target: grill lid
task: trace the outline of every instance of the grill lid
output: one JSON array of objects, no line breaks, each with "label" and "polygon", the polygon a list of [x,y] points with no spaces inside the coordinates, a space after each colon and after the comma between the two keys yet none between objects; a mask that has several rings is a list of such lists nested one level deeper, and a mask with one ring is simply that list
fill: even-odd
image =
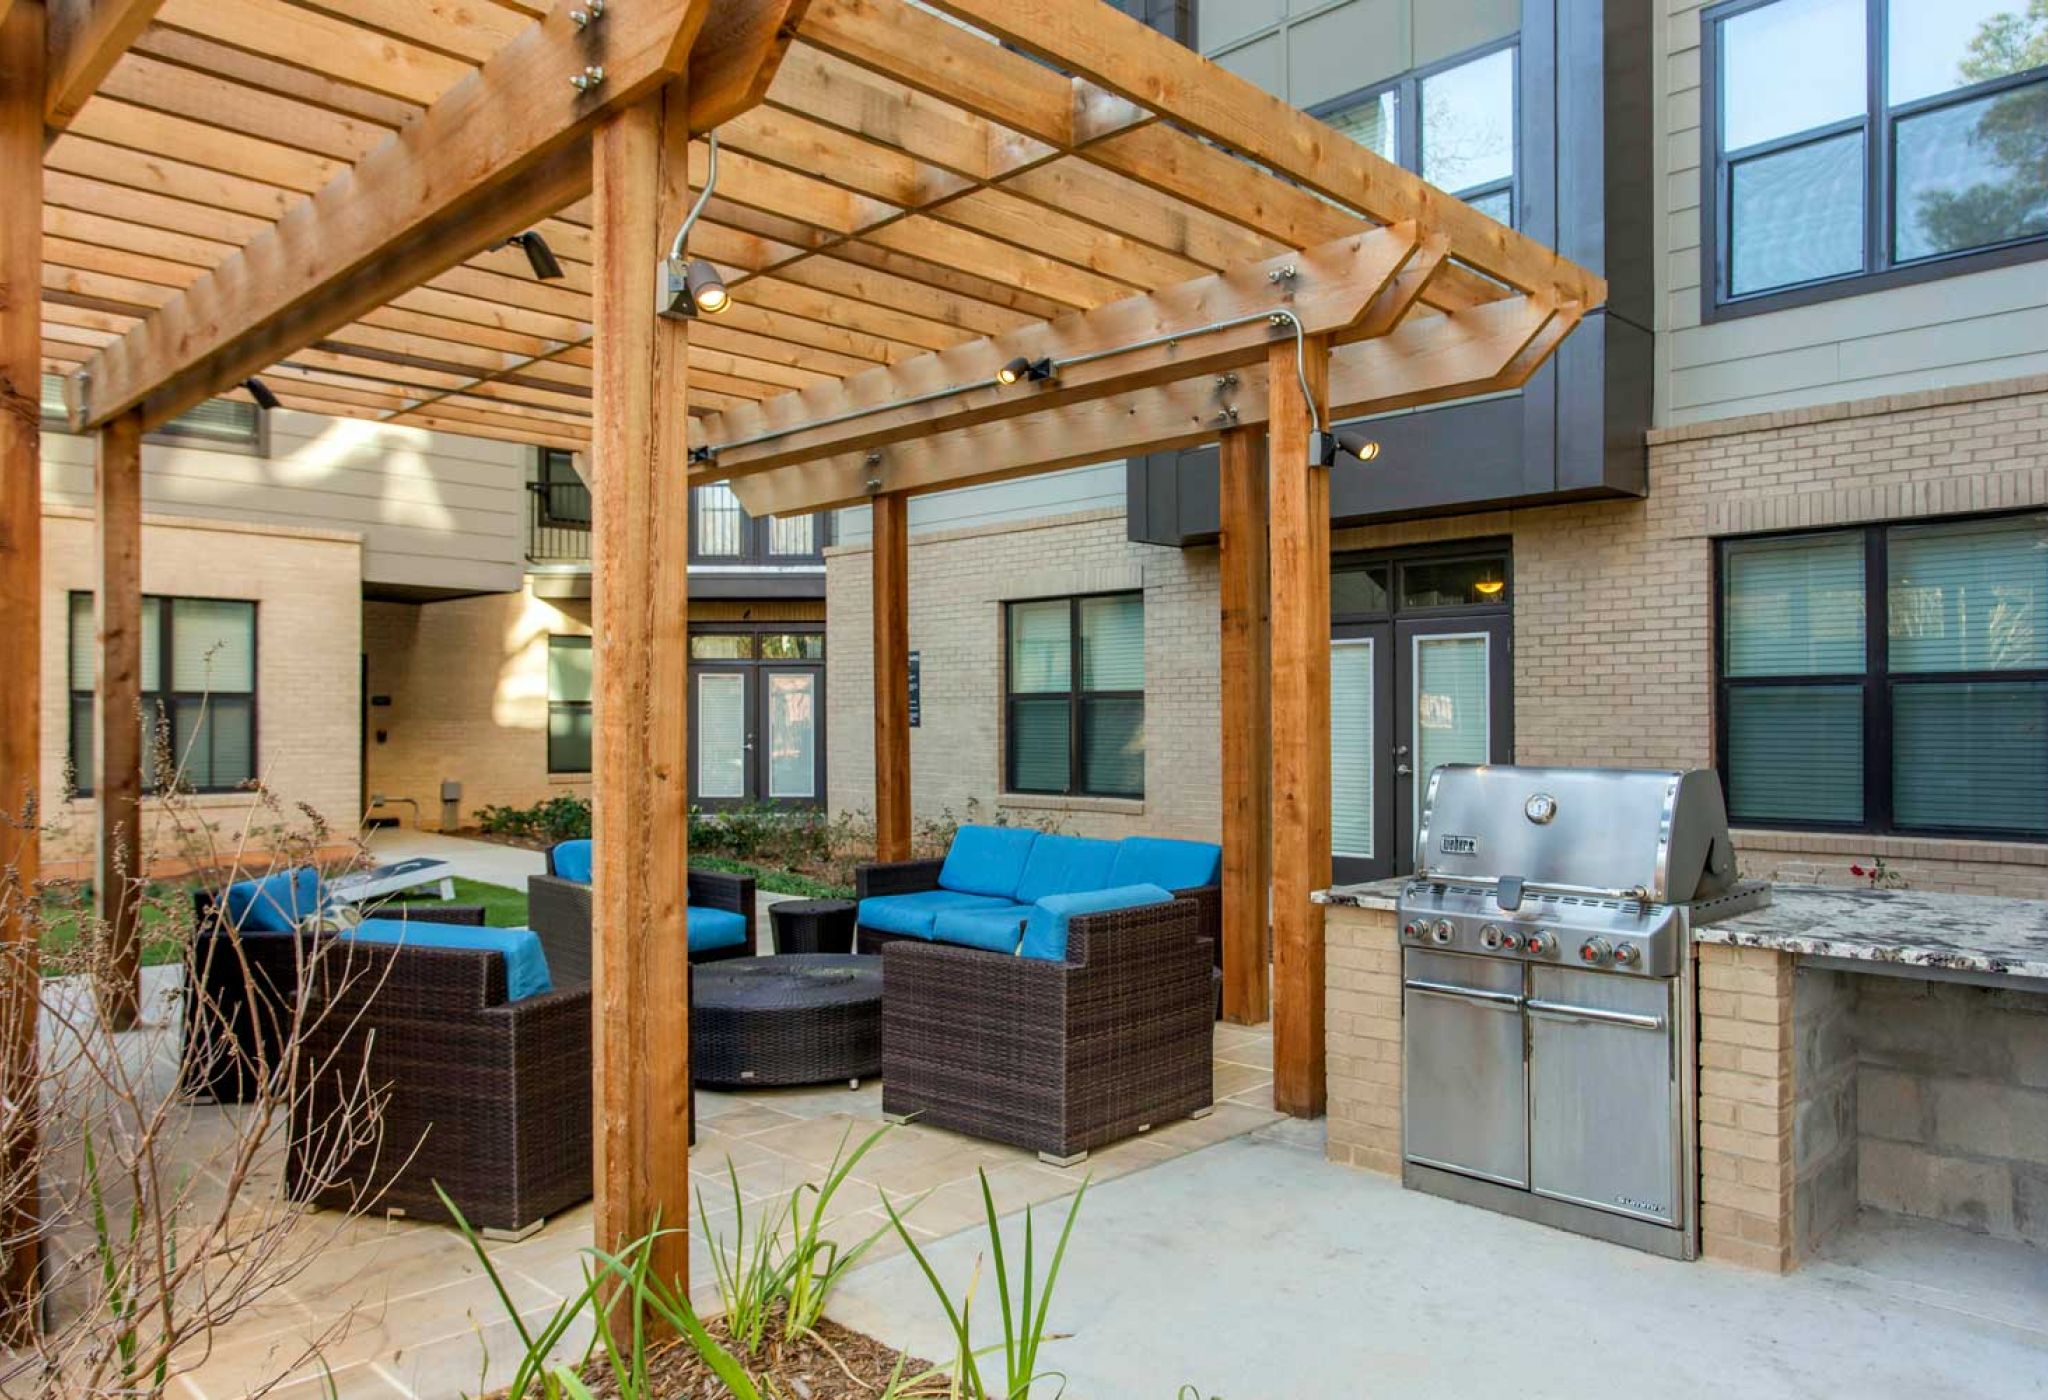
[{"label": "grill lid", "polygon": [[1722,895],[1737,882],[1736,863],[1718,777],[1711,770],[1653,770],[1448,764],[1435,770],[1429,779],[1416,850],[1417,877],[1504,882],[1503,898],[1516,898],[1512,883],[1670,903],[1690,903]]}]

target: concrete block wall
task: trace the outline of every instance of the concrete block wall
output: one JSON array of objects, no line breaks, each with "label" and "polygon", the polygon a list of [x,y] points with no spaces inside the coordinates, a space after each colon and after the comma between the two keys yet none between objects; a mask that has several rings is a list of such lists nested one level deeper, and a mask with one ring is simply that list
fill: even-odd
[{"label": "concrete block wall", "polygon": [[1338,906],[1326,910],[1327,1157],[1334,1161],[1393,1176],[1401,1172],[1402,1016],[1401,955],[1394,913]]},{"label": "concrete block wall", "polygon": [[[180,799],[185,835],[153,799],[145,803],[145,858],[154,863],[180,863],[241,845],[245,829],[260,832],[286,823],[298,827],[300,804],[318,814],[343,841],[353,837],[360,818],[361,539],[353,533],[149,514],[143,519],[142,582],[145,593],[255,601],[257,605],[257,764],[260,780],[282,806],[273,814],[251,793],[202,794]],[[96,822],[90,799],[61,800],[69,782],[69,594],[94,589],[93,525],[88,511],[46,505],[43,516],[42,779],[52,829],[43,847],[47,875],[83,874],[95,848]],[[211,832],[188,830],[193,818],[214,828]]]},{"label": "concrete block wall", "polygon": [[1787,1271],[1795,1261],[1793,966],[1790,958],[1769,950],[1702,945],[1697,949],[1701,1206],[1701,1250],[1706,1257],[1774,1272]]},{"label": "concrete block wall", "polygon": [[[1129,543],[1121,510],[1100,510],[1034,521],[916,534],[910,547],[910,647],[920,655],[921,724],[911,732],[912,812],[920,822],[953,817],[1044,824],[1077,834],[1115,836],[1139,832],[1214,840],[1220,836],[1220,706],[1217,658],[1219,614],[1214,550],[1187,551]],[[1145,602],[1146,788],[1141,800],[1007,794],[1003,790],[1003,604],[1009,600],[1141,589]],[[827,640],[830,735],[828,794],[832,812],[873,811],[872,567],[866,546],[847,546],[828,553]]]},{"label": "concrete block wall", "polygon": [[1801,967],[1795,970],[1793,991],[1794,1081],[1793,1166],[1794,1246],[1797,1257],[1809,1255],[1833,1232],[1854,1217],[1858,1206],[1857,1065],[1854,1019],[1859,978],[1843,972]]}]

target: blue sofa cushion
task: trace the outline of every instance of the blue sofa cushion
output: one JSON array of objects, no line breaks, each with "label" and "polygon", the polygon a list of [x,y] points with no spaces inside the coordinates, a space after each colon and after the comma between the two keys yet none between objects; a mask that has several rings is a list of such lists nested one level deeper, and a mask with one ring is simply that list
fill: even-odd
[{"label": "blue sofa cushion", "polygon": [[552,873],[558,878],[587,884],[591,883],[593,860],[591,839],[579,839],[558,843],[549,854]]},{"label": "blue sofa cushion", "polygon": [[259,879],[237,882],[229,886],[224,897],[226,918],[233,927],[246,932],[290,932],[296,930],[303,919],[319,911],[323,895],[318,870],[308,866],[277,872]]},{"label": "blue sofa cushion", "polygon": [[1169,891],[1156,885],[1142,884],[1048,896],[1035,903],[1027,921],[1019,954],[1024,957],[1062,962],[1066,958],[1070,919],[1080,916],[1167,902],[1172,898]]},{"label": "blue sofa cushion", "polygon": [[746,921],[742,914],[728,910],[689,904],[686,913],[689,952],[699,952],[742,945],[746,942]]},{"label": "blue sofa cushion", "polygon": [[1211,843],[1133,835],[1120,841],[1105,885],[1111,887],[1147,882],[1172,891],[1212,886],[1220,882],[1221,846]]},{"label": "blue sofa cushion", "polygon": [[1118,849],[1116,842],[1070,836],[1040,835],[1033,845],[1015,893],[1019,903],[1031,904],[1045,897],[1108,887],[1110,870]]},{"label": "blue sofa cushion", "polygon": [[959,893],[1013,900],[1037,834],[1032,829],[967,825],[958,827],[937,882],[942,889]]},{"label": "blue sofa cushion", "polygon": [[1016,904],[1005,907],[986,909],[953,909],[940,912],[934,922],[932,938],[936,942],[971,947],[1011,955],[1017,952],[1026,920],[1031,912],[1030,906]]},{"label": "blue sofa cushion", "polygon": [[529,929],[468,926],[392,918],[365,919],[343,935],[357,941],[382,944],[402,944],[413,947],[478,949],[500,953],[505,963],[508,1003],[551,991],[551,979],[539,937]]},{"label": "blue sofa cushion", "polygon": [[1014,903],[1004,898],[940,889],[901,894],[871,897],[860,901],[857,919],[860,925],[883,932],[907,935],[929,940],[933,935],[934,920],[939,913],[950,910],[1004,908]]}]

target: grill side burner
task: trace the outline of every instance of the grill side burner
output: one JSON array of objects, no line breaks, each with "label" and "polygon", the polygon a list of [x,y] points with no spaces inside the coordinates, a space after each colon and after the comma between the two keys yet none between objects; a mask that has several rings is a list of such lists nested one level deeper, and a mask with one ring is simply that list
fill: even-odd
[{"label": "grill side burner", "polygon": [[1712,772],[1539,768],[1487,765],[1441,767],[1431,776],[1417,844],[1417,871],[1396,902],[1404,954],[1404,1181],[1414,1187],[1682,1259],[1697,1253],[1693,1011],[1689,948],[1693,925],[1767,905],[1768,886],[1738,881],[1718,780]]}]

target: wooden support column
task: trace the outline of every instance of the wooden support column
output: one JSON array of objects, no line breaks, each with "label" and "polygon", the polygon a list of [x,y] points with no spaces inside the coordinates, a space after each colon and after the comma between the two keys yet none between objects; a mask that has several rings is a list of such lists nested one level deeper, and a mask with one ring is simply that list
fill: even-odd
[{"label": "wooden support column", "polygon": [[141,862],[141,813],[144,728],[141,722],[141,418],[132,412],[112,420],[97,433],[94,503],[96,668],[92,781],[96,821],[95,914],[109,941],[99,994],[101,1013],[114,1030],[132,1029],[139,1016],[141,950],[138,923]]},{"label": "wooden support column", "polygon": [[[1275,342],[1268,360],[1272,659],[1271,772],[1273,815],[1272,921],[1274,945],[1274,1092],[1276,1109],[1298,1116],[1318,1116],[1325,1105],[1324,986],[1324,911],[1309,896],[1331,882],[1330,544],[1328,471],[1310,464],[1311,411],[1298,378],[1294,343]],[[1321,406],[1327,399],[1329,345],[1324,337],[1308,337],[1304,362],[1310,390]]]},{"label": "wooden support column", "polygon": [[1271,773],[1266,749],[1272,730],[1267,466],[1264,434],[1247,426],[1224,431],[1220,442],[1221,714],[1223,875],[1222,950],[1224,1016],[1235,1023],[1256,1024],[1267,1019],[1269,954],[1268,905],[1272,876]]},{"label": "wooden support column", "polygon": [[0,10],[0,233],[0,654],[7,662],[0,674],[0,1346],[19,1347],[32,1338],[41,1257],[39,1191],[36,1173],[37,1034],[40,964],[32,905],[39,864],[40,681],[42,588],[40,561],[40,298],[45,7],[23,2]]},{"label": "wooden support column", "polygon": [[687,1289],[690,1211],[687,1126],[690,1095],[687,940],[687,416],[684,402],[688,323],[658,318],[654,308],[657,264],[685,213],[688,194],[687,96],[680,81],[600,125],[593,142],[595,393],[590,487],[593,501],[593,701],[595,1237],[609,1251],[662,1227],[651,1265],[658,1276]]},{"label": "wooden support column", "polygon": [[911,811],[909,705],[908,590],[908,499],[900,495],[879,495],[873,500],[872,557],[873,565],[874,747],[877,859],[886,862],[910,858]]}]

